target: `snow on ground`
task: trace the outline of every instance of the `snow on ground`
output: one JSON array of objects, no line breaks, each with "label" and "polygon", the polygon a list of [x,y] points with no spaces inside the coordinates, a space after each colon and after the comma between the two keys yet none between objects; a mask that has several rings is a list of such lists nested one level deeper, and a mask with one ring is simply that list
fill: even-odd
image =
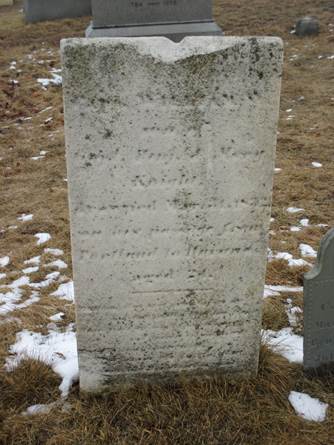
[{"label": "snow on ground", "polygon": [[287,207],[287,212],[293,214],[301,212],[305,211],[304,210],[303,208],[289,207],[288,209]]},{"label": "snow on ground", "polygon": [[324,166],[320,163],[318,162],[312,162],[312,166],[315,168],[320,168]]},{"label": "snow on ground", "polygon": [[58,287],[57,291],[53,292],[51,295],[59,298],[68,300],[69,301],[74,301],[74,288],[73,281],[70,281],[70,282],[62,284]]},{"label": "snow on ground", "polygon": [[297,232],[301,231],[301,228],[297,226],[291,226],[290,231],[293,232]]},{"label": "snow on ground", "polygon": [[49,254],[56,256],[60,256],[64,255],[64,251],[60,249],[52,248],[45,248],[44,251],[44,253]]},{"label": "snow on ground", "polygon": [[30,406],[26,411],[22,413],[22,415],[27,416],[37,415],[42,414],[48,414],[52,409],[55,405],[55,403],[52,403],[48,405],[46,404],[39,404]]},{"label": "snow on ground", "polygon": [[37,245],[39,245],[43,244],[47,242],[51,239],[51,235],[48,233],[38,233],[34,235],[37,240]]},{"label": "snow on ground", "polygon": [[279,252],[276,254],[272,254],[271,258],[270,259],[286,260],[288,263],[289,267],[296,267],[307,266],[311,266],[311,264],[302,259],[297,259],[293,258],[293,255],[287,252]]},{"label": "snow on ground", "polygon": [[317,257],[317,252],[310,246],[306,244],[300,244],[299,248],[301,252],[302,256],[306,257],[315,258]]},{"label": "snow on ground", "polygon": [[319,399],[313,398],[306,394],[298,392],[292,391],[289,396],[289,401],[297,414],[305,420],[319,422],[325,421],[328,407],[328,404],[321,402]]},{"label": "snow on ground", "polygon": [[4,279],[6,276],[6,274],[4,273],[0,273],[0,280]]},{"label": "snow on ground", "polygon": [[30,280],[28,276],[23,276],[12,283],[8,285],[4,285],[0,286],[0,289],[7,289],[7,292],[3,293],[0,293],[0,315],[5,315],[15,310],[23,309],[35,303],[40,300],[39,294],[36,292],[32,292],[29,298],[23,302],[19,303],[23,297],[24,291],[21,287],[30,285]]},{"label": "snow on ground", "polygon": [[34,257],[33,257],[29,259],[24,261],[24,264],[29,265],[39,265],[41,260],[41,256],[36,256]]},{"label": "snow on ground", "polygon": [[68,266],[64,261],[60,260],[56,260],[52,262],[45,265],[45,267],[57,267],[59,269],[66,269]]},{"label": "snow on ground", "polygon": [[290,326],[292,327],[296,327],[298,324],[298,314],[302,314],[302,312],[303,312],[301,308],[297,306],[293,306],[292,304],[292,300],[291,299],[287,299],[287,310],[286,310]]},{"label": "snow on ground", "polygon": [[49,286],[55,282],[59,277],[60,276],[60,272],[56,271],[46,275],[45,280],[35,283],[30,283],[30,287],[37,289],[44,288],[48,287]]},{"label": "snow on ground", "polygon": [[304,227],[308,227],[309,225],[309,221],[310,223],[309,219],[305,218],[300,220],[300,225]]},{"label": "snow on ground", "polygon": [[279,296],[281,292],[282,293],[298,293],[303,292],[303,287],[284,286],[280,285],[265,285],[264,292],[264,298],[275,296]]},{"label": "snow on ground", "polygon": [[54,72],[51,72],[51,74],[52,78],[38,78],[37,81],[39,83],[45,88],[49,87],[51,85],[59,86],[62,85],[62,76],[56,73],[59,70],[54,70]]},{"label": "snow on ground", "polygon": [[288,327],[276,332],[271,330],[263,330],[263,341],[272,351],[277,353],[281,355],[286,358],[289,362],[294,363],[303,364],[303,337],[300,336],[293,333],[293,327]]},{"label": "snow on ground", "polygon": [[17,218],[20,221],[24,222],[31,221],[33,219],[33,215],[31,214],[22,214],[21,216]]},{"label": "snow on ground", "polygon": [[33,267],[29,267],[22,270],[23,273],[26,274],[30,274],[35,273],[39,271],[39,267],[37,266]]},{"label": "snow on ground", "polygon": [[3,256],[5,257],[1,257],[0,260],[0,267],[6,267],[10,262],[10,258],[7,256]]},{"label": "snow on ground", "polygon": [[79,374],[77,351],[76,336],[73,330],[73,325],[70,325],[65,332],[59,332],[53,329],[46,335],[25,330],[17,334],[15,344],[11,346],[9,351],[11,355],[7,358],[5,367],[7,371],[12,371],[19,365],[22,360],[30,358],[42,361],[51,366],[54,371],[62,378],[62,382],[59,388],[63,397],[67,397],[72,384],[78,380]]},{"label": "snow on ground", "polygon": [[59,312],[61,313],[58,313],[48,318],[52,321],[55,322],[62,321],[65,314],[63,312]]}]

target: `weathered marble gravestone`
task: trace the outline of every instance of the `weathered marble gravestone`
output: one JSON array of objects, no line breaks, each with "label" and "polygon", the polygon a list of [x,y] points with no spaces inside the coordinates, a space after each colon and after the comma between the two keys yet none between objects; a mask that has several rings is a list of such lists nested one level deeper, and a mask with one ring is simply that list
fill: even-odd
[{"label": "weathered marble gravestone", "polygon": [[166,36],[175,41],[179,41],[187,35],[221,35],[222,31],[212,19],[212,0],[101,0],[92,0],[93,21],[86,31],[86,37],[127,37],[150,36]]},{"label": "weathered marble gravestone", "polygon": [[24,6],[25,18],[27,22],[35,22],[59,19],[68,18],[72,18],[89,15],[91,14],[91,0],[24,0]]},{"label": "weathered marble gravestone", "polygon": [[304,367],[307,369],[318,368],[324,365],[334,364],[334,229],[332,229],[322,240],[318,256],[317,263],[313,270],[305,274],[304,285]]},{"label": "weathered marble gravestone", "polygon": [[255,374],[258,366],[262,304],[271,201],[282,64],[282,42],[276,38],[186,37],[179,45],[163,37],[124,39],[70,39],[62,42],[65,119],[75,289],[77,306],[78,343],[81,389],[98,392],[108,386],[115,388],[137,382],[170,379],[180,373],[200,375],[222,371]]}]

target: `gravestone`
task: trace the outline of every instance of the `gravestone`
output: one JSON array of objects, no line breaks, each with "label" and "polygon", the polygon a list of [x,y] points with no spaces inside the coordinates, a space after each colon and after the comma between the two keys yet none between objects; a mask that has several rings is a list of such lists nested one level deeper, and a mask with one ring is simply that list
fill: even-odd
[{"label": "gravestone", "polygon": [[307,369],[318,368],[324,365],[334,364],[334,229],[331,229],[323,239],[321,243],[316,266],[309,272],[305,274],[304,285],[304,366]]},{"label": "gravestone", "polygon": [[142,381],[168,380],[179,374],[209,375],[218,372],[256,374],[258,366],[262,305],[271,201],[282,64],[282,41],[277,38],[187,37],[178,45],[163,37],[152,38],[74,39],[62,41],[63,79],[65,107],[65,120],[74,275],[77,310],[78,344],[81,388],[87,391],[100,391],[109,386],[115,388]]},{"label": "gravestone", "polygon": [[320,25],[318,20],[314,17],[311,17],[307,16],[298,20],[295,32],[297,36],[302,37],[314,35],[318,35],[320,31]]},{"label": "gravestone", "polygon": [[93,22],[86,31],[86,37],[125,37],[148,36],[166,36],[175,41],[179,41],[187,35],[221,35],[222,31],[215,23],[212,18],[212,0],[92,0]]},{"label": "gravestone", "polygon": [[91,15],[91,0],[24,0],[24,4],[25,20],[32,23],[35,22],[59,19],[68,18],[72,18]]}]

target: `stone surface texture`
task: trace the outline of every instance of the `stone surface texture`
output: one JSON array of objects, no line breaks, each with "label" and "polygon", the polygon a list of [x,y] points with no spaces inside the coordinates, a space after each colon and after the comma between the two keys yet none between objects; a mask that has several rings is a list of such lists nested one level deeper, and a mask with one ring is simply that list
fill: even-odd
[{"label": "stone surface texture", "polygon": [[13,0],[0,0],[0,6],[10,6],[14,4]]},{"label": "stone surface texture", "polygon": [[308,369],[317,368],[327,365],[334,364],[334,229],[331,229],[323,239],[320,246],[317,262],[314,268],[305,275],[304,282],[304,367]]},{"label": "stone surface texture", "polygon": [[24,0],[24,6],[25,18],[27,22],[35,22],[59,19],[68,18],[72,18],[91,15],[91,0]]},{"label": "stone surface texture", "polygon": [[78,342],[81,389],[89,391],[101,391],[106,387],[126,386],[137,382],[170,379],[179,374],[208,375],[219,371],[251,374],[257,371],[260,340],[261,313],[271,201],[282,64],[282,41],[276,38],[187,37],[178,45],[164,37],[133,39],[71,39],[62,41],[66,136],[74,275],[77,310]]}]

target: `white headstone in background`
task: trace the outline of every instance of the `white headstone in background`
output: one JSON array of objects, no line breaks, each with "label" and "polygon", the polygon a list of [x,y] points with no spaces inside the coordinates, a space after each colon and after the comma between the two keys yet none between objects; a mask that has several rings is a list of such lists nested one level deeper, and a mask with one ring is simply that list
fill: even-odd
[{"label": "white headstone in background", "polygon": [[62,42],[66,133],[75,288],[77,303],[78,340],[81,388],[88,391],[99,391],[108,386],[117,387],[144,380],[168,379],[181,372],[192,374],[210,374],[218,371],[256,373],[259,353],[261,313],[271,201],[282,64],[282,42],[276,38],[187,37],[180,44],[158,37],[137,39],[70,39]]}]

